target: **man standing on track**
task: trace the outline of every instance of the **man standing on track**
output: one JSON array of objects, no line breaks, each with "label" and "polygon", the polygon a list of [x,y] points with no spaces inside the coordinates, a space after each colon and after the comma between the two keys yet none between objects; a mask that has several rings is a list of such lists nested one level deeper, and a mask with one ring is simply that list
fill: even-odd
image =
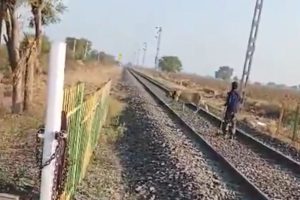
[{"label": "man standing on track", "polygon": [[[230,91],[228,92],[226,101],[227,102],[223,105],[227,107],[226,108],[223,126],[222,125],[222,130],[224,134],[226,137],[230,137],[231,136],[233,138],[235,134],[236,128],[236,115],[238,111],[239,107],[239,105],[242,101],[242,100],[237,90],[238,88],[238,84],[235,80],[233,83],[232,81],[232,87]],[[229,135],[228,133],[229,131]]]}]

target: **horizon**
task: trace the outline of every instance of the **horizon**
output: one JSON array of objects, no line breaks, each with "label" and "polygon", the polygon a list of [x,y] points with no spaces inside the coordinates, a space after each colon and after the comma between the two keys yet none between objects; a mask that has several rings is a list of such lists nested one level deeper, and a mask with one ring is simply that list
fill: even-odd
[{"label": "horizon", "polygon": [[[146,58],[146,66],[154,67],[154,59],[156,43],[154,36],[156,26],[163,26],[160,56],[178,56],[182,62],[184,72],[193,73],[205,76],[207,75],[214,76],[214,72],[221,66],[227,65],[234,69],[234,76],[241,77],[254,9],[255,1],[250,0],[238,1],[229,1],[207,0],[199,2],[192,0],[188,3],[177,0],[167,0],[163,2],[156,0],[149,2],[145,0],[140,1],[134,0],[127,2],[113,0],[106,2],[96,2],[85,4],[78,0],[65,0],[68,10],[62,15],[60,23],[45,28],[45,34],[52,40],[63,40],[67,37],[86,38],[92,41],[94,48],[116,56],[121,52],[123,56],[122,63],[132,62],[134,53],[146,41],[148,45],[148,50]],[[296,21],[300,16],[298,9],[300,5],[300,1],[295,0],[287,1],[274,0],[270,2],[265,0],[263,9],[250,78],[251,82],[259,82],[263,83],[274,82],[287,85],[299,85],[300,81],[297,76],[300,72],[299,68],[300,60],[298,53],[300,49],[300,23]],[[85,8],[89,13],[82,10],[84,4]]]}]

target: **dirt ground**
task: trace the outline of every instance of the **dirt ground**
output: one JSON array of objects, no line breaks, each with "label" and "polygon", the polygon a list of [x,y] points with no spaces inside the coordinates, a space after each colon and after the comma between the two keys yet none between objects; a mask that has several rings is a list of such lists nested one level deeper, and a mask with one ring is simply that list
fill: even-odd
[{"label": "dirt ground", "polygon": [[[4,91],[4,97],[1,98],[0,121],[0,192],[11,192],[22,196],[22,199],[33,199],[39,188],[38,171],[35,158],[36,154],[36,140],[35,142],[37,128],[43,123],[45,114],[44,112],[45,108],[47,78],[45,73],[35,88],[34,102],[31,111],[17,115],[10,114],[10,107],[11,95],[9,83],[2,84],[2,91]],[[114,83],[121,76],[122,68],[111,66],[102,66],[96,63],[85,64],[81,62],[71,62],[66,65],[65,85],[68,86],[74,84],[79,81],[86,83],[86,89],[88,94],[95,90],[108,80],[112,79]],[[115,106],[118,110],[118,102],[114,102]]]}]

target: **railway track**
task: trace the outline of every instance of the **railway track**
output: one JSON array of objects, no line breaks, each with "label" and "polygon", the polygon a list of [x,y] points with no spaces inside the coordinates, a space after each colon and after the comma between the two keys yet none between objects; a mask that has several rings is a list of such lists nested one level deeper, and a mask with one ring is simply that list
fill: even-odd
[{"label": "railway track", "polygon": [[289,157],[266,145],[249,134],[241,130],[237,130],[237,140],[226,140],[223,136],[215,136],[216,128],[220,123],[221,119],[203,110],[192,120],[191,117],[195,108],[191,105],[187,106],[190,107],[183,114],[181,105],[177,103],[170,104],[170,100],[165,94],[169,89],[142,73],[129,69],[132,74],[145,88],[156,99],[175,117],[180,121],[182,125],[189,129],[193,134],[196,140],[206,145],[208,149],[216,155],[216,158],[224,164],[234,172],[236,176],[240,177],[244,184],[248,186],[249,191],[257,197],[259,197],[254,199],[300,199],[300,167],[299,163]]}]

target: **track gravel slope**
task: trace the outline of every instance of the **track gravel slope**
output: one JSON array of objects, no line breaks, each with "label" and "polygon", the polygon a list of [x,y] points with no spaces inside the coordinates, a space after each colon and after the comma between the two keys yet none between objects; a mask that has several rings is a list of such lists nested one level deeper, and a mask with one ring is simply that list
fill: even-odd
[{"label": "track gravel slope", "polygon": [[249,199],[245,193],[241,192],[241,186],[217,163],[213,159],[209,158],[203,149],[196,143],[189,139],[186,132],[171,120],[167,114],[159,106],[144,90],[138,82],[127,72],[125,72],[125,86],[130,97],[128,100],[128,106],[121,120],[126,124],[127,130],[119,145],[121,163],[123,167],[123,178],[128,185],[127,190],[136,191],[138,199],[188,199],[218,199],[222,200],[229,199]]},{"label": "track gravel slope", "polygon": [[[148,82],[147,80],[143,79],[151,88],[154,92],[166,101],[170,103],[171,107],[190,125],[201,134],[205,137],[205,139],[227,159],[259,188],[272,199],[300,199],[300,179],[299,174],[296,174],[284,167],[284,163],[277,163],[271,158],[261,152],[256,151],[252,146],[237,140],[227,140],[222,136],[216,136],[216,127],[206,119],[200,115],[194,116],[193,112],[189,109],[185,109],[185,112],[182,112],[182,105],[179,103],[171,103],[171,101],[160,88]],[[195,119],[191,119],[193,115]]]}]

